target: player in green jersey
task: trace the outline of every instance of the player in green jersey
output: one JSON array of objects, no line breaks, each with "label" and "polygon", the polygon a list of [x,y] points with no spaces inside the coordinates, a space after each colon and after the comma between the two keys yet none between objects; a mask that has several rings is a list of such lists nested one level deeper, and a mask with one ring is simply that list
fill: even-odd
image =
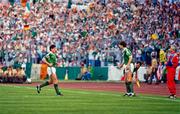
[{"label": "player in green jersey", "polygon": [[63,95],[60,91],[58,87],[58,80],[56,74],[56,68],[55,68],[57,64],[57,58],[56,54],[57,50],[55,45],[51,45],[50,47],[50,51],[42,60],[44,63],[48,65],[47,72],[49,76],[49,80],[42,84],[37,86],[37,92],[40,93],[42,87],[49,86],[47,85],[54,84],[54,88],[56,92],[57,95],[59,96],[63,96]]},{"label": "player in green jersey", "polygon": [[131,51],[125,46],[127,45],[126,42],[122,41],[119,43],[119,46],[122,50],[122,60],[121,65],[120,63],[118,67],[121,69],[123,69],[125,78],[125,82],[127,94],[126,92],[124,96],[128,96],[132,97],[130,96],[135,96],[133,89],[132,76],[133,71],[134,67],[133,62],[132,64],[132,59],[133,59]]}]

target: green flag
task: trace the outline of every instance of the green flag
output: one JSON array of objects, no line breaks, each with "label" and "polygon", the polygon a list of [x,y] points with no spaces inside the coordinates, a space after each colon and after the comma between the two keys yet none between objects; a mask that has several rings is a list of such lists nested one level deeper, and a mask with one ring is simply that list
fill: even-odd
[{"label": "green flag", "polygon": [[9,0],[9,1],[12,7],[14,5],[15,1],[16,0]]},{"label": "green flag", "polygon": [[68,0],[68,3],[67,8],[70,9],[71,9],[72,1],[73,0]]},{"label": "green flag", "polygon": [[37,36],[37,32],[34,30],[32,30],[32,38],[35,38]]},{"label": "green flag", "polygon": [[30,11],[30,3],[28,1],[26,4],[27,9]]},{"label": "green flag", "polygon": [[86,37],[87,35],[87,31],[82,31],[81,34],[82,37]]},{"label": "green flag", "polygon": [[14,40],[12,41],[18,40],[17,34],[13,36],[12,37],[11,39]]}]

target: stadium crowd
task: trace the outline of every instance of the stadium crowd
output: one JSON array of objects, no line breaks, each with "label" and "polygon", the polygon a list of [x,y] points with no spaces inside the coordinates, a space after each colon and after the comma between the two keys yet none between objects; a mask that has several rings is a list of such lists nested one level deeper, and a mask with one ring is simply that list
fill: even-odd
[{"label": "stadium crowd", "polygon": [[20,66],[15,69],[15,68],[12,67],[14,66],[10,66],[5,69],[4,70],[5,66],[4,68],[1,64],[0,67],[0,83],[8,83],[6,82],[11,83],[22,83],[26,82],[27,77],[26,77],[24,69]]},{"label": "stadium crowd", "polygon": [[[10,3],[0,3],[0,63],[4,65],[5,63],[12,64],[17,63],[24,64],[28,62],[40,63],[42,58],[48,51],[50,44],[55,44],[58,50],[59,63],[63,66],[80,66],[83,61],[86,65],[97,66],[108,66],[108,64],[116,65],[121,59],[120,51],[117,45],[120,40],[126,41],[133,53],[134,61],[142,61],[145,66],[150,66],[153,59],[157,60],[157,62],[163,64],[166,60],[166,55],[168,52],[168,47],[173,44],[179,52],[180,48],[180,43],[179,16],[178,11],[180,3],[178,0],[126,0],[126,2],[119,0],[92,0],[88,2],[87,0],[81,1],[74,3],[70,0],[67,2],[30,2],[29,13],[26,13],[28,8],[23,8],[20,2],[16,1],[14,5],[10,5]],[[29,28],[25,31],[25,25]]]}]

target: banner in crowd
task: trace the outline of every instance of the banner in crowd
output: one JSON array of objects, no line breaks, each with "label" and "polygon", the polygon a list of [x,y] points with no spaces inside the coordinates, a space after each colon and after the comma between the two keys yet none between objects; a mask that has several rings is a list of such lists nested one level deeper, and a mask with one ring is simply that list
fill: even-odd
[{"label": "banner in crowd", "polygon": [[40,79],[41,69],[41,64],[32,64],[31,71],[31,76],[30,74],[31,79],[38,80]]},{"label": "banner in crowd", "polygon": [[[118,81],[119,80],[123,81],[124,79],[124,77],[123,70],[119,69],[115,66],[109,66],[108,71],[108,80],[111,81]],[[144,67],[140,67],[140,69],[138,71],[138,79],[141,81],[145,81],[144,76],[144,75],[146,72],[146,68]]]},{"label": "banner in crowd", "polygon": [[40,79],[45,79],[47,75],[47,65],[45,64],[32,64],[31,71],[31,77],[30,75],[31,79],[39,80]]},{"label": "banner in crowd", "polygon": [[123,70],[121,70],[114,66],[109,66],[108,69],[108,80],[112,81],[111,80],[117,81],[118,80],[123,80]]}]

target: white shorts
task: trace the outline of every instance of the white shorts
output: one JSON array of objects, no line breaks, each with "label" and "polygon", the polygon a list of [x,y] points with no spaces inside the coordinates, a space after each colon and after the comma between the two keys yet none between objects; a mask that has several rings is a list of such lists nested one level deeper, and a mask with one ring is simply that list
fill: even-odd
[{"label": "white shorts", "polygon": [[48,75],[51,76],[52,74],[56,74],[56,68],[54,67],[48,67],[47,70]]},{"label": "white shorts", "polygon": [[129,72],[129,70],[130,69],[131,72],[133,72],[134,68],[134,66],[132,62],[130,65],[130,68],[127,70],[126,67],[126,65],[123,65],[123,70],[124,68],[125,72]]}]

